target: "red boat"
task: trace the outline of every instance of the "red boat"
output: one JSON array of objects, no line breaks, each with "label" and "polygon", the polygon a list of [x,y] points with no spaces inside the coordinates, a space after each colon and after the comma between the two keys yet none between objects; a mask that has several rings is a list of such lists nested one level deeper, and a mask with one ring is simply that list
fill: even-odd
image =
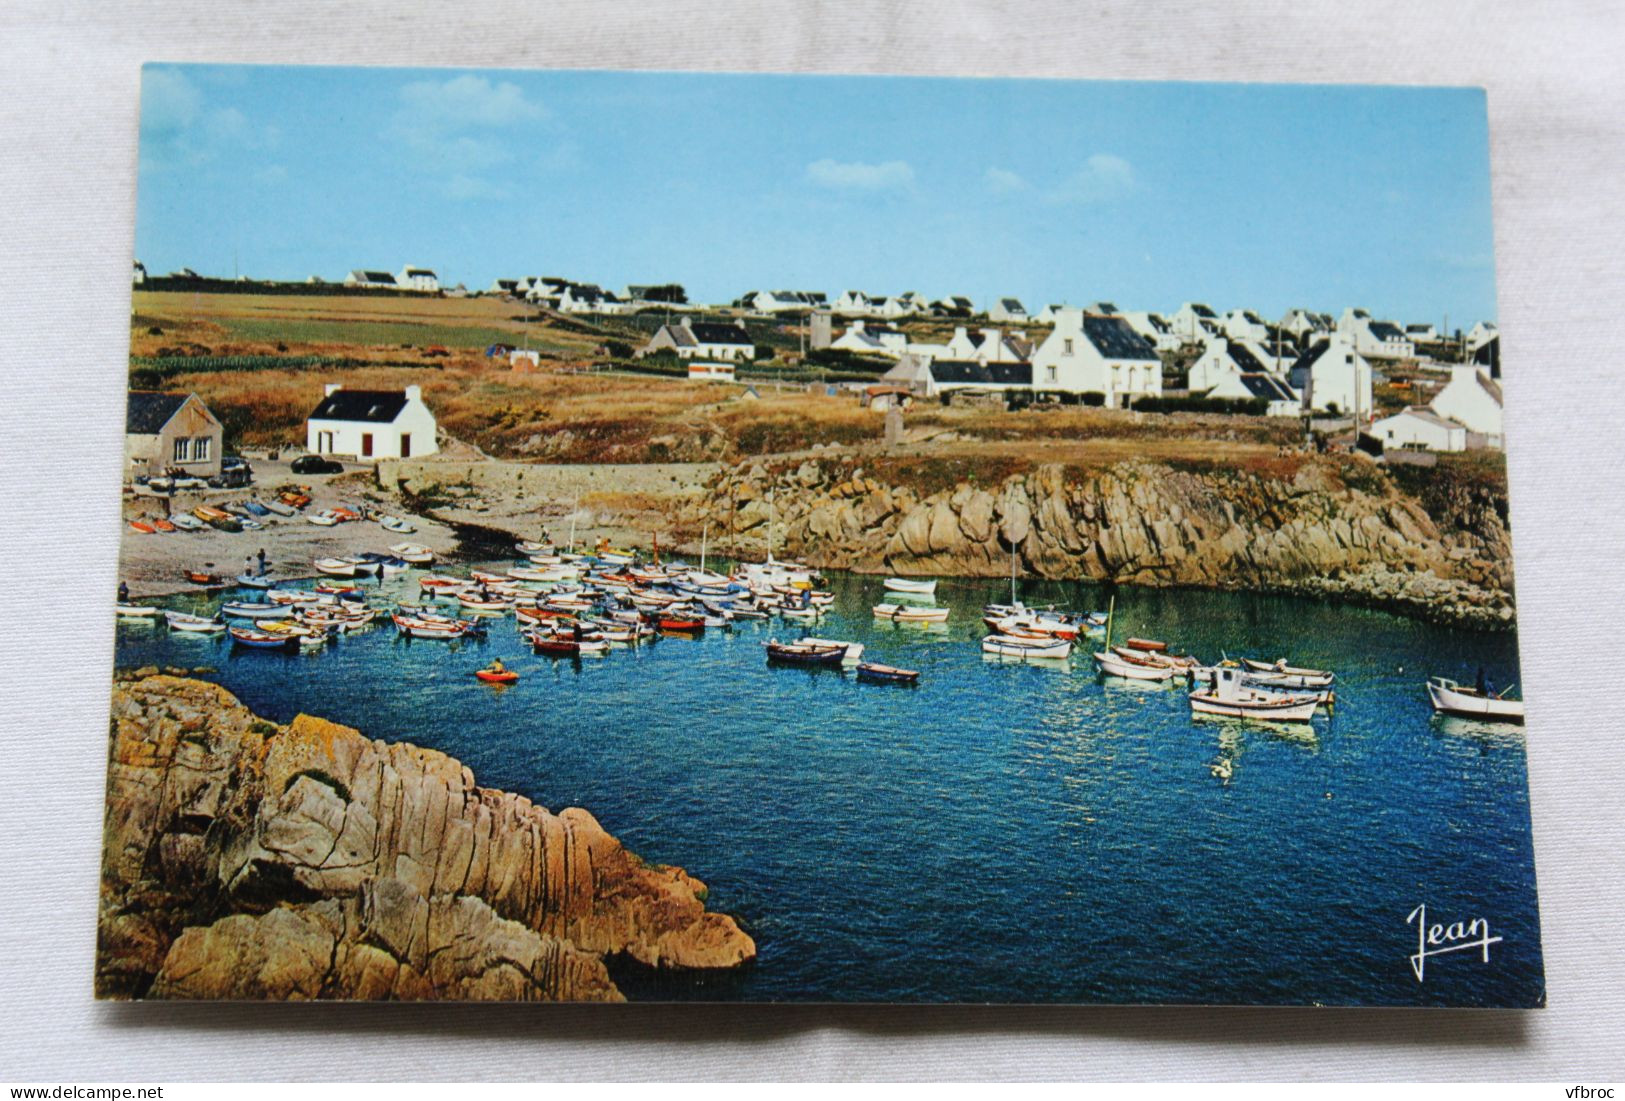
[{"label": "red boat", "polygon": [[1128,648],[1148,652],[1162,652],[1167,650],[1168,644],[1162,641],[1134,638],[1130,638],[1123,644]]},{"label": "red boat", "polygon": [[703,618],[657,615],[656,624],[661,630],[682,633],[698,633],[703,632],[705,625]]},{"label": "red boat", "polygon": [[130,520],[130,527],[136,531],[145,534],[150,534],[155,532],[155,528],[151,525],[138,520]]},{"label": "red boat", "polygon": [[495,684],[510,684],[516,682],[519,678],[518,674],[512,671],[506,670],[500,672],[487,669],[475,671],[474,676],[484,682]]},{"label": "red boat", "polygon": [[221,583],[221,579],[216,575],[208,573],[196,571],[186,571],[185,575],[187,580],[195,584],[204,585],[217,585]]},{"label": "red boat", "polygon": [[557,623],[569,624],[575,622],[577,618],[574,613],[545,608],[517,607],[516,615],[520,622],[539,623],[551,621]]},{"label": "red boat", "polygon": [[580,654],[580,643],[572,638],[542,635],[533,635],[531,639],[534,652],[541,655],[574,657]]}]

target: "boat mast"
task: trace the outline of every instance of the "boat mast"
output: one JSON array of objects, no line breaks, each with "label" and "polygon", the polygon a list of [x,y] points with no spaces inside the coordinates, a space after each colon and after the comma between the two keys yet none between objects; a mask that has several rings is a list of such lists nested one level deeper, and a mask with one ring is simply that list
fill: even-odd
[{"label": "boat mast", "polygon": [[769,507],[770,513],[768,529],[766,565],[773,564],[773,531],[776,518],[776,487],[770,487],[769,498]]},{"label": "boat mast", "polygon": [[576,530],[577,516],[579,509],[579,492],[573,500],[571,516],[569,544],[569,553],[574,554],[576,543]]},{"label": "boat mast", "polygon": [[701,573],[704,573],[706,568],[706,557],[708,534],[708,520],[702,530],[702,551],[700,569]]},{"label": "boat mast", "polygon": [[1015,544],[1012,542],[1011,551],[1011,604],[1014,605],[1018,603],[1017,596],[1017,561]]}]

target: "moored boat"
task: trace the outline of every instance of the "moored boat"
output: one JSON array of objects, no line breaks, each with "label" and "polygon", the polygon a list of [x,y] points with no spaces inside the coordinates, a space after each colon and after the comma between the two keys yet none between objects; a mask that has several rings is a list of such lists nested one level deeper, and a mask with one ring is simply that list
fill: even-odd
[{"label": "moored boat", "polygon": [[909,670],[878,663],[861,663],[856,666],[857,680],[876,683],[914,685],[919,682],[920,672],[916,670]]},{"label": "moored boat", "polygon": [[872,610],[874,618],[887,619],[897,622],[945,622],[949,615],[949,609],[945,607],[921,607],[890,603],[882,603],[874,606]]},{"label": "moored boat", "polygon": [[1243,672],[1239,669],[1220,667],[1215,670],[1206,687],[1194,689],[1189,694],[1189,704],[1193,713],[1226,717],[1303,723],[1309,721],[1320,704],[1319,696],[1290,694],[1265,691],[1245,685]]},{"label": "moored boat", "polygon": [[183,632],[211,634],[226,630],[226,624],[217,618],[204,617],[180,612],[171,611],[163,613],[165,620],[170,629]]},{"label": "moored boat", "polygon": [[262,575],[239,574],[234,579],[240,587],[262,590],[270,589],[276,585],[275,579]]},{"label": "moored boat", "polygon": [[424,565],[432,563],[435,555],[427,547],[417,544],[407,542],[395,544],[389,547],[390,552],[405,562],[414,565]]},{"label": "moored boat", "polygon": [[1467,688],[1448,678],[1431,676],[1427,683],[1427,689],[1433,709],[1440,714],[1500,723],[1523,724],[1526,719],[1523,700],[1511,700],[1472,688]]},{"label": "moored boat", "polygon": [[244,628],[232,627],[229,632],[233,643],[247,648],[288,650],[299,646],[300,637],[290,632],[269,632],[257,631]]},{"label": "moored boat", "polygon": [[270,618],[287,614],[288,608],[282,604],[267,602],[230,601],[221,605],[221,613],[226,617],[249,619]]},{"label": "moored boat", "polygon": [[895,577],[890,577],[884,580],[884,588],[891,591],[924,595],[933,595],[938,582],[934,579],[925,580]]},{"label": "moored boat", "polygon": [[813,667],[838,667],[845,661],[846,647],[834,645],[814,645],[804,641],[796,643],[779,643],[775,639],[764,643],[769,664],[778,664]]},{"label": "moored boat", "polygon": [[1171,680],[1180,671],[1174,667],[1142,659],[1127,659],[1118,651],[1093,653],[1093,659],[1100,672],[1106,675],[1127,679],[1165,682]]},{"label": "moored boat", "polygon": [[120,603],[115,605],[116,615],[120,618],[153,618],[157,616],[159,609],[153,606],[139,606]]},{"label": "moored boat", "polygon": [[1065,640],[1051,639],[1032,639],[1001,635],[989,635],[982,638],[981,647],[983,653],[1003,657],[1017,658],[1023,660],[1063,660],[1071,656],[1073,643]]}]

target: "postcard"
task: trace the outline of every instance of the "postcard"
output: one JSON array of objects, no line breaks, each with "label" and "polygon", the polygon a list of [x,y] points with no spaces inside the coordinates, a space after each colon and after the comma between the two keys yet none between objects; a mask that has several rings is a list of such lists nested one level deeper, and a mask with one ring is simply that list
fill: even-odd
[{"label": "postcard", "polygon": [[1470,89],[158,65],[143,72],[122,523],[95,990],[110,999],[958,1002],[1531,1007],[1545,1004],[1510,534],[1484,93]]}]

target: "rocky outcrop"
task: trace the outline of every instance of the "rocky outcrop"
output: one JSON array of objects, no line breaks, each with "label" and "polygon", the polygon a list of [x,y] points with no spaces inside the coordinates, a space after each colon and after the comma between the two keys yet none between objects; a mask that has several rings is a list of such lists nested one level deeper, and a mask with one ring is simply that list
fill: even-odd
[{"label": "rocky outcrop", "polygon": [[1510,545],[1503,514],[1480,498],[1463,498],[1437,516],[1361,458],[1306,458],[1279,470],[1195,469],[1137,461],[1076,473],[1050,463],[988,485],[969,480],[925,495],[838,460],[810,460],[776,472],[759,463],[726,469],[682,518],[688,531],[708,526],[716,547],[754,553],[764,544],[771,515],[777,552],[829,568],[922,575],[1007,577],[1013,550],[1025,576],[1147,585],[1253,589],[1333,597],[1441,621],[1486,628],[1509,627],[1514,619]]},{"label": "rocky outcrop", "polygon": [[706,887],[677,868],[646,865],[578,808],[552,813],[520,796],[477,786],[471,771],[446,755],[409,744],[371,741],[352,729],[301,714],[285,727],[263,721],[217,685],[169,676],[149,676],[115,685],[97,964],[98,993],[105,997],[619,1000],[604,959],[620,955],[655,968],[732,968],[755,958],[755,944],[730,917],[705,911]]}]

